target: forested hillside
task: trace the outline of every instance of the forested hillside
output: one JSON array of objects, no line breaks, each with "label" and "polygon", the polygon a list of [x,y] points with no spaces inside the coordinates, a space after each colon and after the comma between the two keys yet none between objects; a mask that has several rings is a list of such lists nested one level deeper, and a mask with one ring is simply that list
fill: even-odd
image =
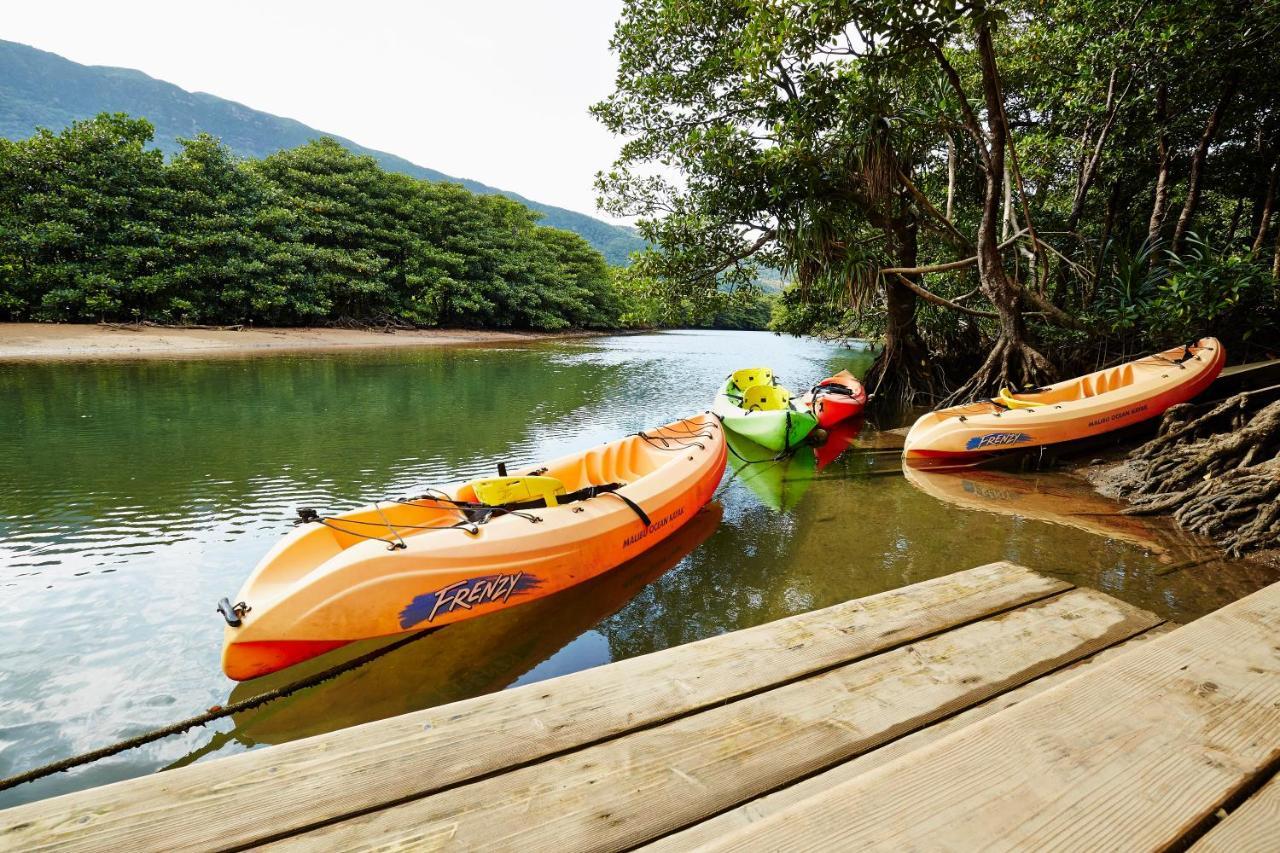
[{"label": "forested hillside", "polygon": [[496,195],[476,195],[458,184],[427,181],[383,169],[372,157],[354,154],[334,139],[320,139],[258,159],[240,159],[215,138],[203,134],[182,142],[170,159],[152,145],[154,128],[147,120],[117,114],[76,122],[58,134],[45,130],[21,142],[0,139],[0,320],[148,320],[173,323],[315,324],[341,321],[544,329],[617,327],[624,306],[603,257],[578,235],[538,224],[536,214],[515,201]]},{"label": "forested hillside", "polygon": [[[135,70],[82,65],[25,45],[0,40],[0,137],[16,140],[28,138],[40,126],[57,132],[77,120],[87,119],[108,111],[146,117],[155,127],[154,146],[172,155],[180,150],[178,139],[207,133],[219,139],[236,155],[260,158],[329,135],[299,122],[252,109],[208,94],[189,92]],[[542,224],[580,234],[613,265],[627,264],[630,253],[643,247],[644,242],[635,231],[571,211],[544,204],[470,180],[455,178],[415,164],[394,155],[365,148],[341,137],[332,137],[352,151],[373,157],[384,169],[427,180],[458,183],[477,194],[497,194],[511,198],[543,215]]]}]

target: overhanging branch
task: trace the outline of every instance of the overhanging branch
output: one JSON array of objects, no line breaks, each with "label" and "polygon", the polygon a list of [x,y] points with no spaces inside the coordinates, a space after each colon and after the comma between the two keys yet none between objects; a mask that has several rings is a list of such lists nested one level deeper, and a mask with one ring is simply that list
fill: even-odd
[{"label": "overhanging branch", "polygon": [[716,266],[701,273],[697,278],[702,279],[712,278],[737,263],[751,257],[768,243],[776,237],[777,231],[771,228],[764,231],[756,241],[745,249],[730,256]]},{"label": "overhanging branch", "polygon": [[963,233],[959,231],[949,218],[939,211],[916,186],[905,173],[899,170],[898,177],[904,186],[928,214],[941,224],[949,235],[953,236],[958,244],[967,249],[972,249],[972,243]]},{"label": "overhanging branch", "polygon": [[[907,268],[882,268],[881,273],[911,275],[943,272],[970,267],[976,265],[979,258],[975,255],[961,260],[927,266]],[[1012,245],[1019,239],[1026,234],[1026,230],[1020,230],[1005,241],[999,244],[998,249],[1002,250]]]},{"label": "overhanging branch", "polygon": [[993,312],[982,311],[965,306],[939,296],[923,288],[900,273],[895,273],[899,283],[907,288],[920,297],[931,303],[935,304],[973,316],[989,318],[996,318],[1000,315]]}]

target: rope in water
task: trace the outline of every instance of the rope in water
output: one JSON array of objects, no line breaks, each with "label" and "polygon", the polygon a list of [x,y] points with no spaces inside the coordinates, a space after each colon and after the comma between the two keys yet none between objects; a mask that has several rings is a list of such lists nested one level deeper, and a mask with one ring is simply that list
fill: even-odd
[{"label": "rope in water", "polygon": [[286,685],[226,706],[216,706],[208,711],[106,746],[47,764],[0,780],[0,792],[8,789],[97,761],[235,714],[250,710],[303,689],[311,687],[367,664],[380,657],[410,644],[436,631],[436,626],[415,633],[346,662]]}]

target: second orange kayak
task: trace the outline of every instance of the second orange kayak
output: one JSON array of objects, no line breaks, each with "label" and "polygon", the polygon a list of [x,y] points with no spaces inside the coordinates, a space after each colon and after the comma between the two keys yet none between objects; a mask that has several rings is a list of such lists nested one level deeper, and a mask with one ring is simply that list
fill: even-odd
[{"label": "second orange kayak", "polygon": [[1212,383],[1223,367],[1226,355],[1217,338],[1204,338],[1193,344],[1130,361],[1122,365],[1053,384],[1030,393],[1013,394],[1004,388],[995,399],[929,412],[915,422],[905,440],[904,453],[907,458],[962,458],[1061,443],[1098,435],[1159,416],[1170,407],[1195,397]]}]

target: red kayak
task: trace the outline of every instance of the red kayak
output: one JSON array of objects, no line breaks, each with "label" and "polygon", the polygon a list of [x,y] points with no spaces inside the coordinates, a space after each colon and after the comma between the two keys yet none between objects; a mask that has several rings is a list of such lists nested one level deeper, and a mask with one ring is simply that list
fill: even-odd
[{"label": "red kayak", "polygon": [[811,411],[817,418],[819,427],[826,429],[861,412],[867,401],[867,394],[861,383],[847,370],[843,370],[812,387],[801,399],[803,406]]}]

